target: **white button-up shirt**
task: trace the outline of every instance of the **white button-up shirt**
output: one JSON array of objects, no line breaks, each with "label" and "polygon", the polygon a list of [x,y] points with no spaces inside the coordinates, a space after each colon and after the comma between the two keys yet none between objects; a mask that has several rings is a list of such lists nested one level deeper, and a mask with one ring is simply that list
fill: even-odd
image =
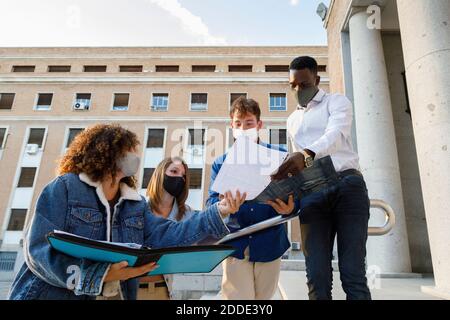
[{"label": "white button-up shirt", "polygon": [[308,105],[306,109],[299,108],[289,116],[287,123],[288,136],[293,148],[293,152],[300,152],[306,149],[313,151],[316,155],[316,160],[330,155],[337,172],[341,172],[350,169],[360,169],[359,164],[359,157],[353,148],[352,139],[352,134],[353,110],[351,102],[344,96],[339,94],[328,94],[321,89]]}]

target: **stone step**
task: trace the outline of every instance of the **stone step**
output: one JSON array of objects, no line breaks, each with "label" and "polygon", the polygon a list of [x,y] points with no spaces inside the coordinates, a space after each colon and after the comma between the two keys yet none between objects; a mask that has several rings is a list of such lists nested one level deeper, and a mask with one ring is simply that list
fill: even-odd
[{"label": "stone step", "polygon": [[[369,281],[369,286],[373,300],[435,300],[437,299],[422,292],[421,286],[434,286],[434,279],[426,275],[420,276],[414,276],[414,274],[405,274],[407,275],[398,274],[397,276],[391,275],[388,277],[380,277]],[[308,289],[306,283],[306,272],[302,271],[282,271],[280,275],[279,287],[283,300],[308,300]],[[332,293],[334,300],[345,300],[346,296],[341,286],[338,272],[333,272],[334,283]]]}]

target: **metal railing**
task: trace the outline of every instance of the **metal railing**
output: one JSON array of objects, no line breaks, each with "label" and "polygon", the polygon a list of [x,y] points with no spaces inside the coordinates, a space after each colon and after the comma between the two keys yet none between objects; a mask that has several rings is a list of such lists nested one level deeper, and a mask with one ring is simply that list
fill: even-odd
[{"label": "metal railing", "polygon": [[373,198],[370,202],[370,207],[373,208],[382,210],[385,214],[385,223],[383,226],[379,227],[369,227],[368,231],[368,235],[371,236],[382,236],[387,234],[391,231],[395,224],[395,214],[392,208],[392,207],[382,200],[374,199]]}]

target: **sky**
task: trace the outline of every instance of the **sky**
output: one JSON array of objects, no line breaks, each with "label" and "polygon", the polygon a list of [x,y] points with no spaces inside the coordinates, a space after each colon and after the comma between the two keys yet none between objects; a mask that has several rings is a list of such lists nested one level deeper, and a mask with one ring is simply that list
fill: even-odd
[{"label": "sky", "polygon": [[323,2],[328,6],[330,0],[0,0],[0,47],[55,46],[212,46],[266,45],[270,46],[291,45],[326,45],[327,41],[323,23],[316,13],[318,3]]}]

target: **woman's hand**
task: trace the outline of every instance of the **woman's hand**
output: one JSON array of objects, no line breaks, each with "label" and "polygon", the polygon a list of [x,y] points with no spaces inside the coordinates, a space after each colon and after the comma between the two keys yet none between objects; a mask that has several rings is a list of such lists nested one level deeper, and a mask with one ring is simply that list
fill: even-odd
[{"label": "woman's hand", "polygon": [[238,191],[236,192],[236,196],[234,199],[231,193],[232,192],[226,192],[224,196],[220,196],[221,201],[219,202],[218,207],[220,213],[222,217],[225,217],[229,215],[229,214],[233,214],[239,211],[240,206],[244,203],[247,195],[246,193],[242,194]]},{"label": "woman's hand", "polygon": [[128,267],[128,261],[123,261],[119,263],[112,264],[104,280],[105,283],[109,282],[118,281],[118,280],[122,281],[141,276],[150,272],[154,270],[159,267],[155,262],[150,263],[139,267]]},{"label": "woman's hand", "polygon": [[287,204],[282,201],[283,200],[277,199],[274,201],[267,201],[267,204],[271,206],[274,210],[276,210],[278,214],[285,215],[290,215],[293,211],[295,207],[293,195],[289,195],[289,199]]}]

